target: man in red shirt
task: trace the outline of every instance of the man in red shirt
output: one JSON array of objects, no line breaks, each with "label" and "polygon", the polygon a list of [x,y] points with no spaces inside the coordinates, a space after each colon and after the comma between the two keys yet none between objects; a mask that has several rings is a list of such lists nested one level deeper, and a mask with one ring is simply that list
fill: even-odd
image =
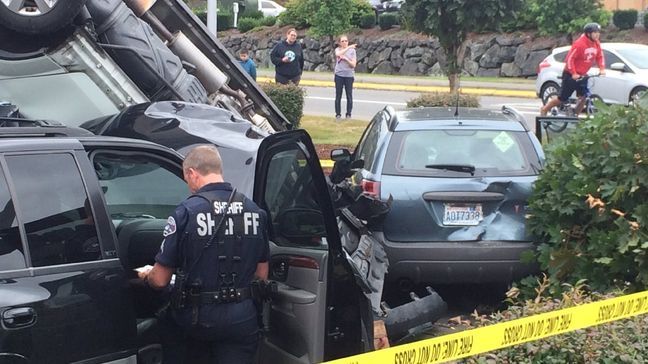
[{"label": "man in red shirt", "polygon": [[590,23],[585,25],[584,32],[578,39],[574,41],[566,57],[565,61],[566,65],[562,75],[562,84],[560,96],[549,100],[541,109],[541,116],[545,116],[551,108],[557,106],[562,102],[566,102],[575,90],[579,99],[575,108],[576,115],[580,114],[584,106],[584,96],[587,91],[587,83],[586,79],[582,79],[588,72],[595,61],[598,66],[601,75],[605,75],[605,64],[599,41],[601,28],[599,24],[595,23]]}]

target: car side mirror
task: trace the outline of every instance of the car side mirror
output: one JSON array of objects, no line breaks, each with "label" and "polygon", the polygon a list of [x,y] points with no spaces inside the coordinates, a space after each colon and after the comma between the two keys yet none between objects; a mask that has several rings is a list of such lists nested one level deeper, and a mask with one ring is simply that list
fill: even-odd
[{"label": "car side mirror", "polygon": [[626,67],[624,63],[620,62],[615,62],[617,63],[613,63],[610,65],[610,69],[617,71],[624,72],[626,71]]},{"label": "car side mirror", "polygon": [[348,160],[351,158],[351,154],[349,150],[344,148],[339,148],[341,149],[333,149],[330,154],[331,161],[332,160],[336,162],[342,160]]}]

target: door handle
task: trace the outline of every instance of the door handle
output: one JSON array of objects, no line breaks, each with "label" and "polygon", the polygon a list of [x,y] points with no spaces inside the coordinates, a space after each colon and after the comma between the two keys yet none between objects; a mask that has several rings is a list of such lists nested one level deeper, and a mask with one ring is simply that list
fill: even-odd
[{"label": "door handle", "polygon": [[18,308],[8,309],[2,313],[2,321],[3,325],[7,328],[20,328],[29,326],[33,325],[36,321],[36,312],[33,308],[29,307],[20,307]]}]

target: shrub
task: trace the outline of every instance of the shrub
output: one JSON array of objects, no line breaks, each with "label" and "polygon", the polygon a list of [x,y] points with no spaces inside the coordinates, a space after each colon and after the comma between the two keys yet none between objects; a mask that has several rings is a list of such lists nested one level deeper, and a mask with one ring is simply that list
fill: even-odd
[{"label": "shrub", "polygon": [[240,18],[238,22],[238,30],[242,33],[244,33],[256,27],[260,26],[260,19],[250,18]]},{"label": "shrub", "polygon": [[192,9],[193,13],[205,24],[207,24],[207,9],[203,7],[199,7],[201,8],[196,8]]},{"label": "shrub", "polygon": [[319,6],[316,1],[310,0],[290,0],[286,5],[286,10],[280,14],[279,13],[278,21],[280,25],[292,25],[300,30],[311,25],[310,16],[316,13]]},{"label": "shrub", "polygon": [[[353,0],[353,7],[351,10],[351,26],[366,29],[373,27],[376,23],[376,16],[374,11],[368,1],[364,0]],[[369,23],[369,16],[372,19]]]},{"label": "shrub", "polygon": [[480,107],[479,99],[473,95],[460,94],[445,92],[433,92],[429,93],[424,93],[416,98],[407,101],[407,108],[422,107],[455,107],[458,101],[459,107]]},{"label": "shrub", "polygon": [[217,21],[216,28],[217,26],[217,31],[222,31],[230,29],[233,27],[233,13],[231,12],[224,11],[220,10],[222,11],[217,12]]},{"label": "shrub", "polygon": [[271,83],[265,83],[260,85],[263,90],[288,120],[293,124],[293,128],[298,128],[303,114],[304,98],[305,92],[302,88],[291,83],[286,85]]},{"label": "shrub", "polygon": [[626,10],[615,10],[613,13],[613,24],[618,28],[622,30],[633,29],[637,21],[638,17],[638,11],[635,9],[628,9]]},{"label": "shrub", "polygon": [[245,18],[260,19],[264,18],[264,15],[262,11],[254,9],[249,9],[245,8],[247,9],[240,15],[240,18]]},{"label": "shrub", "polygon": [[362,15],[360,18],[359,24],[358,26],[363,29],[368,29],[373,28],[376,24],[376,18],[375,13],[371,12],[372,13],[367,13]]},{"label": "shrub", "polygon": [[272,16],[268,16],[261,19],[260,20],[260,25],[265,26],[273,26],[276,24],[277,18]]},{"label": "shrub", "polygon": [[646,13],[645,11],[643,18],[643,22],[644,28],[645,28],[647,32],[648,30],[648,10]]},{"label": "shrub", "polygon": [[547,148],[548,162],[535,184],[534,192],[529,201],[531,214],[528,220],[529,228],[536,236],[539,243],[538,258],[542,269],[548,272],[552,281],[572,283],[579,279],[587,279],[593,289],[600,290],[626,285],[630,290],[645,289],[648,285],[648,142],[648,99],[645,95],[630,108],[619,106],[608,107],[602,106],[594,118],[580,121],[571,133],[556,139]]},{"label": "shrub", "polygon": [[[230,11],[224,11],[220,10],[222,11],[217,12],[217,31],[221,31],[229,29],[233,27],[233,13]],[[207,8],[194,8],[193,13],[205,24],[207,24]]]},{"label": "shrub", "polygon": [[[566,333],[474,356],[460,361],[462,363],[632,363],[644,362],[647,350],[645,339],[648,334],[648,315],[638,315],[627,319],[619,320]],[[573,286],[566,286],[565,294],[552,297],[547,294],[547,281],[535,287],[540,293],[524,300],[517,298],[515,289],[510,290],[506,295],[512,297],[508,301],[512,304],[507,310],[486,316],[473,315],[475,326],[481,327],[533,315],[557,310],[622,295],[623,293],[598,294],[588,293],[587,288],[582,282]]]},{"label": "shrub", "polygon": [[382,13],[378,18],[378,24],[381,29],[384,30],[390,29],[390,28],[398,24],[398,18],[397,14],[393,13]]}]

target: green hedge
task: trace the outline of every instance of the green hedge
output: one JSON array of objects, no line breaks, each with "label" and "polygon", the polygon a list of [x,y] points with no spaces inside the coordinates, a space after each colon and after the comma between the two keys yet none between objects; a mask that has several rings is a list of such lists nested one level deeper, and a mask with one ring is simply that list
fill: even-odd
[{"label": "green hedge", "polygon": [[398,18],[397,14],[393,13],[382,13],[378,18],[378,24],[381,29],[384,30],[390,29],[390,28],[398,24]]},{"label": "green hedge", "polygon": [[222,11],[217,12],[217,31],[222,31],[227,30],[233,28],[233,13],[220,10]]},{"label": "green hedge", "polygon": [[[457,93],[441,92],[433,92],[431,93],[424,93],[413,99],[407,101],[407,108],[424,107],[453,107],[457,105]],[[460,107],[480,107],[479,99],[475,95],[458,94],[458,102]]]},{"label": "green hedge", "polygon": [[648,289],[648,142],[648,96],[644,95],[630,107],[601,105],[593,118],[581,120],[571,132],[552,141],[547,147],[547,163],[535,184],[533,194],[529,201],[528,226],[540,244],[538,248],[538,259],[542,269],[548,273],[557,290],[562,283],[572,283],[585,278],[592,289],[602,291],[620,287],[629,291]]},{"label": "green hedge", "polygon": [[[373,27],[376,23],[376,16],[374,11],[368,1],[364,0],[353,0],[353,7],[351,11],[351,26],[366,29]],[[368,17],[371,17],[371,22],[367,21]]]},{"label": "green hedge", "polygon": [[376,24],[376,18],[375,13],[371,12],[372,13],[366,13],[361,16],[359,21],[359,25],[358,26],[363,29],[368,29],[373,28]]},{"label": "green hedge", "polygon": [[240,18],[237,25],[238,30],[242,33],[244,33],[250,30],[259,26],[260,26],[260,19],[252,18]]},{"label": "green hedge", "polygon": [[304,100],[305,92],[302,88],[291,83],[287,85],[272,83],[264,83],[260,85],[264,91],[284,115],[293,125],[295,129],[299,127],[303,113]]},{"label": "green hedge", "polygon": [[259,10],[247,9],[241,14],[240,13],[240,18],[247,18],[258,19],[262,19],[264,16],[263,12]]},{"label": "green hedge", "polygon": [[[619,320],[561,334],[477,355],[464,359],[460,359],[458,363],[480,364],[493,363],[536,363],[543,364],[574,363],[583,364],[590,363],[613,364],[646,362],[647,356],[648,315],[638,315],[627,319]],[[507,293],[509,308],[489,315],[473,315],[472,325],[482,327],[539,314],[555,311],[623,295],[623,291],[601,294],[591,292],[583,282],[573,286],[567,285],[564,293],[551,297],[547,280],[539,279],[540,284],[536,283],[531,287],[532,296],[518,295],[519,291],[515,287]]]},{"label": "green hedge", "polygon": [[207,24],[207,9],[205,8],[199,7],[201,8],[196,8],[192,9],[193,13],[205,24]]},{"label": "green hedge", "polygon": [[638,17],[638,11],[634,9],[629,9],[625,10],[615,10],[613,13],[613,24],[618,28],[624,30],[629,29],[633,29],[637,21]]},{"label": "green hedge", "polygon": [[275,25],[277,21],[277,17],[269,16],[268,16],[261,19],[260,20],[260,24],[264,26],[273,26]]},{"label": "green hedge", "polygon": [[647,32],[648,30],[648,10],[645,14],[644,12],[643,21],[644,28],[646,29]]}]

